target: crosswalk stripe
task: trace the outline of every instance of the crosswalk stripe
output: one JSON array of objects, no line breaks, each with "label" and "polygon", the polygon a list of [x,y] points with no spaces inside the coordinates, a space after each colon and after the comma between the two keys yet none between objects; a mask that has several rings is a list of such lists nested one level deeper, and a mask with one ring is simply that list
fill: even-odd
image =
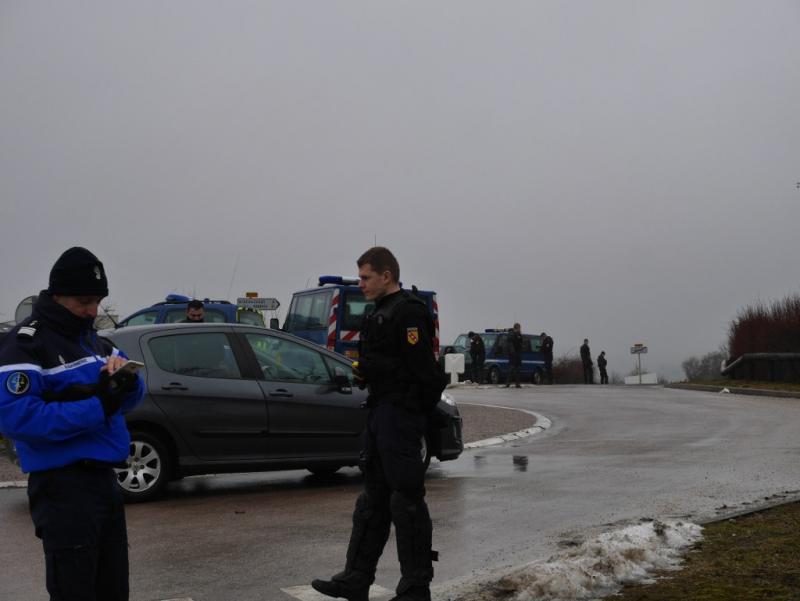
[{"label": "crosswalk stripe", "polygon": [[[301,601],[330,601],[331,598],[316,591],[309,585],[298,586],[283,588],[281,590],[288,595]],[[372,585],[370,588],[369,599],[378,599],[387,598],[394,594],[392,591],[378,585]]]}]

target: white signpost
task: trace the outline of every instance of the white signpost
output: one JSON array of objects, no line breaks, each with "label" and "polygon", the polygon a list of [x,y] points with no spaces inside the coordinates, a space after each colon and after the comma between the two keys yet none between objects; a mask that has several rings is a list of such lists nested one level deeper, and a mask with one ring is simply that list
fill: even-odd
[{"label": "white signpost", "polygon": [[279,301],[277,299],[268,297],[239,297],[237,300],[237,305],[241,307],[271,311],[277,310],[280,305]]},{"label": "white signpost", "polygon": [[648,347],[641,343],[636,343],[631,347],[630,352],[638,356],[638,370],[639,384],[642,384],[641,355],[646,354],[648,351]]}]

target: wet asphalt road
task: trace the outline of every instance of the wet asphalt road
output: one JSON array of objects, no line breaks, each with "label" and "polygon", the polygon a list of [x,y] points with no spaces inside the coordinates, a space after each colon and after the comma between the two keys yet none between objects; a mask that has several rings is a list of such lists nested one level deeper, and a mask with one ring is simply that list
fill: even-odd
[{"label": "wet asphalt road", "polygon": [[[458,461],[432,465],[427,494],[434,521],[434,546],[441,554],[435,581],[441,599],[448,598],[454,584],[550,554],[562,543],[645,517],[685,516],[697,521],[779,499],[800,497],[800,400],[748,397],[656,388],[554,386],[518,389],[458,389],[452,392],[458,401],[524,408],[548,416],[554,425],[543,435],[501,446],[465,452]],[[191,478],[174,487],[168,500],[128,508],[131,561],[132,601],[190,598],[196,601],[291,601],[281,589],[306,584],[314,577],[329,575],[341,569],[353,504],[362,483],[356,470],[344,470],[332,480],[321,481],[300,472]],[[24,490],[0,490],[0,566],[0,600],[44,601],[41,548],[32,534]],[[395,551],[391,540],[378,573],[378,584],[391,590],[399,577]]]}]

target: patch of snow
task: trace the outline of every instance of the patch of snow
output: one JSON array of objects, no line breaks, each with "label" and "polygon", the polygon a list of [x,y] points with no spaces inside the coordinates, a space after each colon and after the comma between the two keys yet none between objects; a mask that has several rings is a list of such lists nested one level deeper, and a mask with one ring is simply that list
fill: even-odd
[{"label": "patch of snow", "polygon": [[624,583],[650,580],[653,571],[677,569],[681,562],[681,552],[702,538],[702,529],[699,525],[680,521],[652,521],[603,534],[572,549],[557,554],[545,561],[531,563],[513,574],[502,579],[490,588],[515,601],[561,601],[594,600],[618,591]]}]

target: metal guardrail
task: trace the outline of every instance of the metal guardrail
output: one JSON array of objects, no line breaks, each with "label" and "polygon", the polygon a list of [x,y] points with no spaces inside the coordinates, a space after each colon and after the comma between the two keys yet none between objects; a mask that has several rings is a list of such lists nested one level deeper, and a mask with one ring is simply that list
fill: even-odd
[{"label": "metal guardrail", "polygon": [[800,353],[746,353],[723,366],[721,373],[733,379],[778,382],[791,382],[800,383]]}]

